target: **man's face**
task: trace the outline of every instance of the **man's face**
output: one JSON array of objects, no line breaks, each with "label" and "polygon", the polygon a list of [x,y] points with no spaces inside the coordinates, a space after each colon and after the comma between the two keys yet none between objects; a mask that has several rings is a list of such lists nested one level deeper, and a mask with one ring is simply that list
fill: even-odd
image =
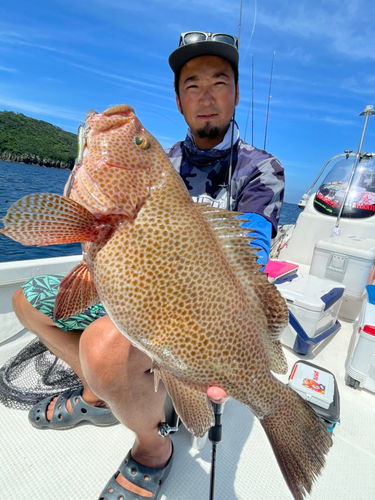
[{"label": "man's face", "polygon": [[177,107],[184,117],[195,139],[197,146],[201,149],[208,149],[214,147],[222,141],[228,128],[229,124],[239,100],[238,84],[236,89],[234,73],[228,61],[216,56],[199,56],[187,62],[181,71],[179,81],[179,98],[176,94]]}]

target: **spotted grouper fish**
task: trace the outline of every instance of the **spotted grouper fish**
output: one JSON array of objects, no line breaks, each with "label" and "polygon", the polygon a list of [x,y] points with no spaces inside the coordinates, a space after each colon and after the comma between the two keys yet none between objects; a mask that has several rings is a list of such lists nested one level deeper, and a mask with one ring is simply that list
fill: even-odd
[{"label": "spotted grouper fish", "polygon": [[237,214],[194,203],[179,175],[154,137],[146,131],[128,105],[118,105],[87,119],[86,126],[87,143],[83,160],[76,169],[69,197],[47,194],[30,195],[13,204],[4,219],[2,233],[24,244],[31,245],[82,242],[84,260],[63,279],[55,306],[55,319],[76,314],[100,300],[109,316],[121,333],[152,359],[156,389],[161,378],[172,399],[176,411],[187,428],[197,436],[202,436],[214,422],[213,410],[206,393],[208,386],[219,386],[231,397],[248,407],[259,419],[267,435],[285,479],[295,499],[302,499],[325,464],[325,456],[332,443],[325,426],[306,402],[270,372],[286,373],[288,367],[278,338],[289,321],[285,300],[259,269],[254,251],[249,244],[248,230],[242,228]]}]

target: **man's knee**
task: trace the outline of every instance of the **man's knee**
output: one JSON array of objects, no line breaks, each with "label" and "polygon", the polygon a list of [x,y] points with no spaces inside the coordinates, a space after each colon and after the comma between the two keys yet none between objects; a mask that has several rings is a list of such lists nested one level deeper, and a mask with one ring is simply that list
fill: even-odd
[{"label": "man's knee", "polygon": [[18,317],[23,314],[22,313],[25,305],[25,301],[28,302],[23,292],[22,288],[18,288],[14,293],[12,297],[12,302],[13,308],[15,312]]},{"label": "man's knee", "polygon": [[30,315],[34,312],[34,308],[27,299],[24,294],[22,288],[18,288],[12,297],[12,301],[13,309],[16,315],[19,320],[25,327],[30,328]]},{"label": "man's knee", "polygon": [[12,297],[12,302],[14,311],[19,320],[23,326],[37,334],[39,330],[39,326],[46,325],[55,326],[55,324],[51,318],[47,315],[41,312],[32,305],[27,299],[23,292],[22,288],[18,288]]}]

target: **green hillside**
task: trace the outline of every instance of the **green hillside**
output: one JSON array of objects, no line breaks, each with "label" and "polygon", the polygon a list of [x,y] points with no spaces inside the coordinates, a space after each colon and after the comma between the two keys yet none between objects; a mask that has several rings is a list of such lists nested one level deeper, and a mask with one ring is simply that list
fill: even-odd
[{"label": "green hillside", "polygon": [[7,161],[19,162],[58,168],[72,169],[74,165],[77,149],[77,137],[74,133],[67,132],[49,123],[24,116],[23,114],[9,111],[4,111],[0,113],[0,160]]}]

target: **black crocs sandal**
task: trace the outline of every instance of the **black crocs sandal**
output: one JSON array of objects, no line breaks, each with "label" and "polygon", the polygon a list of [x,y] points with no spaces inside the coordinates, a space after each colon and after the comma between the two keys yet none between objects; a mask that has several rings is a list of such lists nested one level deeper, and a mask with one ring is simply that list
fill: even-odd
[{"label": "black crocs sandal", "polygon": [[124,500],[145,500],[145,497],[129,491],[122,487],[116,480],[117,476],[121,473],[128,481],[152,493],[152,497],[146,497],[153,500],[157,500],[161,488],[169,475],[172,466],[173,458],[173,442],[172,444],[172,453],[167,463],[164,467],[159,469],[147,467],[139,463],[132,458],[130,450],[124,460],[119,467],[118,471],[113,475],[100,495],[99,500],[117,500],[120,498]]},{"label": "black crocs sandal", "polygon": [[[109,426],[118,423],[118,421],[109,408],[96,407],[89,405],[83,400],[82,395],[83,387],[61,394],[57,400],[54,409],[52,418],[49,422],[46,417],[46,413],[49,403],[53,400],[55,396],[45,398],[31,408],[28,418],[31,424],[37,428],[48,428],[58,430],[73,428],[82,421],[87,421],[96,426]],[[73,413],[68,412],[66,405],[69,398],[71,402]]]}]

